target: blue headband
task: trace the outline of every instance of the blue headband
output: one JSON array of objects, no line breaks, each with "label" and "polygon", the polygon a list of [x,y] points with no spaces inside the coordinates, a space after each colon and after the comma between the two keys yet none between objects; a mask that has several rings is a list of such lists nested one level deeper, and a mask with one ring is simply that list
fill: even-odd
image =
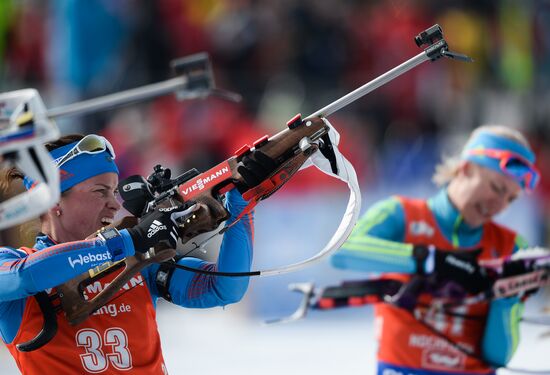
[{"label": "blue headband", "polygon": [[[77,184],[90,178],[105,173],[113,172],[118,175],[119,171],[110,153],[107,150],[96,154],[81,153],[72,159],[63,164],[60,169],[60,191],[64,192]],[[50,151],[50,154],[54,160],[60,158],[69,152],[79,141],[72,143]],[[26,176],[23,181],[26,189],[30,189],[35,182]]]},{"label": "blue headband", "polygon": [[509,138],[505,137],[489,132],[480,132],[477,136],[469,141],[465,146],[462,152],[462,158],[505,175],[510,175],[511,171],[503,170],[501,166],[501,159],[489,156],[482,153],[476,154],[471,153],[474,150],[496,150],[509,152],[524,159],[528,163],[522,164],[518,163],[514,164],[514,170],[512,174],[518,176],[517,180],[520,184],[522,188],[526,188],[523,176],[529,173],[533,173],[539,176],[534,168],[535,156],[533,152],[527,147],[520,143]]}]

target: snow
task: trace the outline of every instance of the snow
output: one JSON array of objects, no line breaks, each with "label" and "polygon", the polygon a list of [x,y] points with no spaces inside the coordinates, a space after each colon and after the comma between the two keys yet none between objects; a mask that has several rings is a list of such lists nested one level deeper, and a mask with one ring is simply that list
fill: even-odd
[{"label": "snow", "polygon": [[[336,374],[374,374],[376,345],[373,337],[372,308],[365,307],[310,313],[306,319],[292,323],[276,325],[265,325],[256,317],[250,316],[250,298],[246,298],[241,304],[226,307],[203,310],[183,309],[165,304],[160,305],[158,318],[165,360],[170,374],[222,374],[226,375],[260,373],[264,375],[301,374],[331,375]],[[550,369],[550,338],[547,329],[523,323],[521,345],[510,366],[531,369]],[[19,373],[6,349],[0,349],[0,375],[10,375]],[[498,375],[513,374],[505,370],[500,370]],[[541,337],[546,330],[547,336]]]}]

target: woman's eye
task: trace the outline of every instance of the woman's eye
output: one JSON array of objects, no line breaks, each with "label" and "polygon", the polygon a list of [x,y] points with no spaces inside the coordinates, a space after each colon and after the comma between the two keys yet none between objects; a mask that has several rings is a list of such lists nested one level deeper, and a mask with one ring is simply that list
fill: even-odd
[{"label": "woman's eye", "polygon": [[491,188],[493,191],[494,192],[498,194],[503,194],[504,190],[504,189],[493,182],[490,183]]}]

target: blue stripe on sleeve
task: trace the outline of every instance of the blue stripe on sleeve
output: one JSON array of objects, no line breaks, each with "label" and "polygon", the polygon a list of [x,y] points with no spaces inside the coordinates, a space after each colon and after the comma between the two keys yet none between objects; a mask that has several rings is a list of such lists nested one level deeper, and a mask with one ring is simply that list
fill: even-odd
[{"label": "blue stripe on sleeve", "polygon": [[350,237],[344,244],[341,249],[331,257],[331,262],[334,267],[358,271],[378,273],[385,272],[411,273],[415,272],[416,266],[412,256],[412,246],[408,244],[403,244],[405,233],[405,219],[403,207],[397,198],[392,197],[375,204],[360,220]]}]

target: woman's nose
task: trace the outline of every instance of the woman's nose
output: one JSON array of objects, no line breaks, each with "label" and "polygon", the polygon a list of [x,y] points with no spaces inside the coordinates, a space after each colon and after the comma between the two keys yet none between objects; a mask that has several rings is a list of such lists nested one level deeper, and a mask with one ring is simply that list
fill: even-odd
[{"label": "woman's nose", "polygon": [[118,212],[122,206],[121,205],[117,199],[115,195],[112,195],[109,200],[108,205],[109,208],[114,210]]}]

